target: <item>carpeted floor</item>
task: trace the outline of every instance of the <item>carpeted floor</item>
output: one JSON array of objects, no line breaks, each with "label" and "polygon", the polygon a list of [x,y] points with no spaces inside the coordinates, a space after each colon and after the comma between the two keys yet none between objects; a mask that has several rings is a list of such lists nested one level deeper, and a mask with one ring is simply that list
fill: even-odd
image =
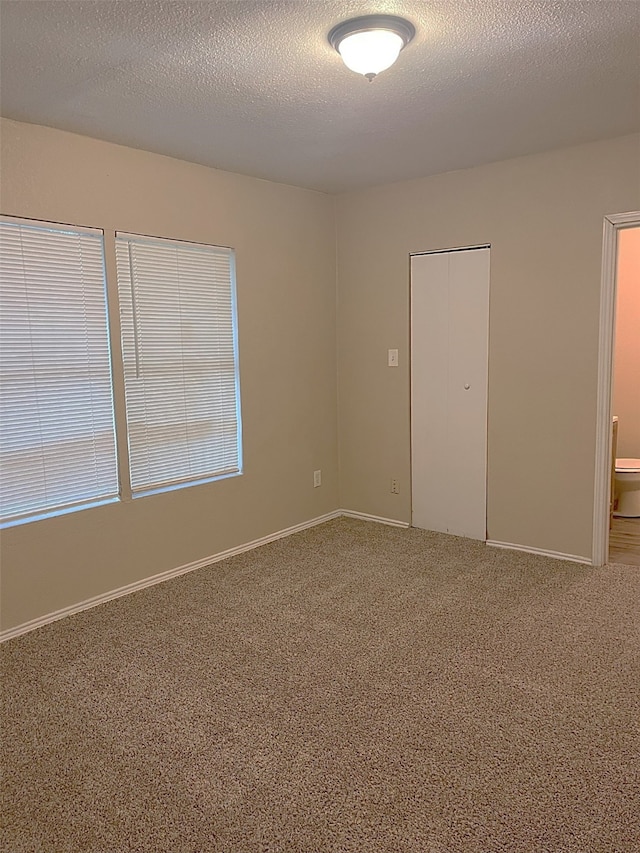
[{"label": "carpeted floor", "polygon": [[616,564],[600,569],[492,548],[456,537],[339,519],[43,628],[4,645],[4,851],[43,853],[272,853],[459,853],[636,853],[640,848],[640,571]]}]

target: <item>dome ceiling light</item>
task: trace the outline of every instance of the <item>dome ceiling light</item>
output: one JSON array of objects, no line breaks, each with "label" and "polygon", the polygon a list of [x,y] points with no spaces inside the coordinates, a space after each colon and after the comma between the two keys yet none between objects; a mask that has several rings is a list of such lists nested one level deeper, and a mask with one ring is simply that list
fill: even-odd
[{"label": "dome ceiling light", "polygon": [[346,66],[355,72],[363,75],[371,82],[377,74],[393,65],[402,49],[411,41],[415,34],[415,28],[410,22],[400,17],[389,15],[369,15],[352,19],[336,25],[328,35],[329,42],[340,54]]}]

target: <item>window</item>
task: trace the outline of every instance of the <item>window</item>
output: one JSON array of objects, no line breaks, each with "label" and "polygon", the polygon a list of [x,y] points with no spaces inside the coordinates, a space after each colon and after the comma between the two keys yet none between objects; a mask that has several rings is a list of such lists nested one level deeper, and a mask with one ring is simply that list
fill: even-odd
[{"label": "window", "polygon": [[117,498],[118,486],[102,231],[1,217],[0,226],[0,516],[3,525]]},{"label": "window", "polygon": [[233,251],[225,248],[116,233],[117,272],[121,319],[131,487],[134,495],[198,482],[241,472],[240,417]]},{"label": "window", "polygon": [[[115,500],[119,495],[103,240],[103,231],[0,216],[0,522],[4,526]],[[136,496],[240,473],[242,462],[233,250],[225,248],[116,233],[117,281],[120,305],[131,493],[125,482],[124,496]]]}]

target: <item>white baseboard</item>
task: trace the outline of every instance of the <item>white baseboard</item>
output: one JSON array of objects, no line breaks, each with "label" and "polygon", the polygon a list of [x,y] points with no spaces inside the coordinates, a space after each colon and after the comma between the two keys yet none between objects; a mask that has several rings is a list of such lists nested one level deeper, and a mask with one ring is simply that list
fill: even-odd
[{"label": "white baseboard", "polygon": [[487,540],[486,544],[493,547],[520,551],[533,554],[585,564],[592,565],[592,560],[586,557],[530,547],[509,543],[501,542],[493,540]]},{"label": "white baseboard", "polygon": [[[50,623],[118,598],[215,563],[227,558],[253,549],[336,518],[344,517],[384,524],[406,529],[411,525],[407,522],[345,509],[340,509],[226,550],[210,556],[135,582],[45,615],[4,631],[0,631],[0,643],[22,635]],[[491,540],[487,540],[486,544],[494,547],[514,550],[591,565],[593,561],[584,557]]]},{"label": "white baseboard", "polygon": [[407,528],[411,525],[407,522],[381,517],[359,512],[345,509],[339,511],[340,516],[384,524],[397,527]]},{"label": "white baseboard", "polygon": [[29,632],[50,623],[118,598],[215,563],[224,559],[250,550],[320,524],[343,515],[339,509],[330,513],[273,533],[250,542],[176,568],[154,575],[61,609],[17,626],[0,632],[0,643]]}]

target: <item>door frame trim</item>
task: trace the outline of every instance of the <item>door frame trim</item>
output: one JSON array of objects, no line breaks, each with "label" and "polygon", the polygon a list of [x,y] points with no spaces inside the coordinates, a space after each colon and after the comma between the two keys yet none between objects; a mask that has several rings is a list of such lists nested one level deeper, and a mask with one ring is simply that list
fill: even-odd
[{"label": "door frame trim", "polygon": [[592,565],[602,567],[608,560],[609,536],[609,515],[612,439],[611,420],[615,331],[618,234],[623,229],[640,226],[640,211],[632,211],[604,216],[598,347],[597,395],[596,410],[596,441],[592,545]]},{"label": "door frame trim", "polygon": [[411,252],[409,255],[410,258],[427,255],[448,253],[468,251],[480,249],[491,249],[491,243],[484,243],[482,244],[477,244],[466,246],[441,249],[426,250],[418,252]]}]

